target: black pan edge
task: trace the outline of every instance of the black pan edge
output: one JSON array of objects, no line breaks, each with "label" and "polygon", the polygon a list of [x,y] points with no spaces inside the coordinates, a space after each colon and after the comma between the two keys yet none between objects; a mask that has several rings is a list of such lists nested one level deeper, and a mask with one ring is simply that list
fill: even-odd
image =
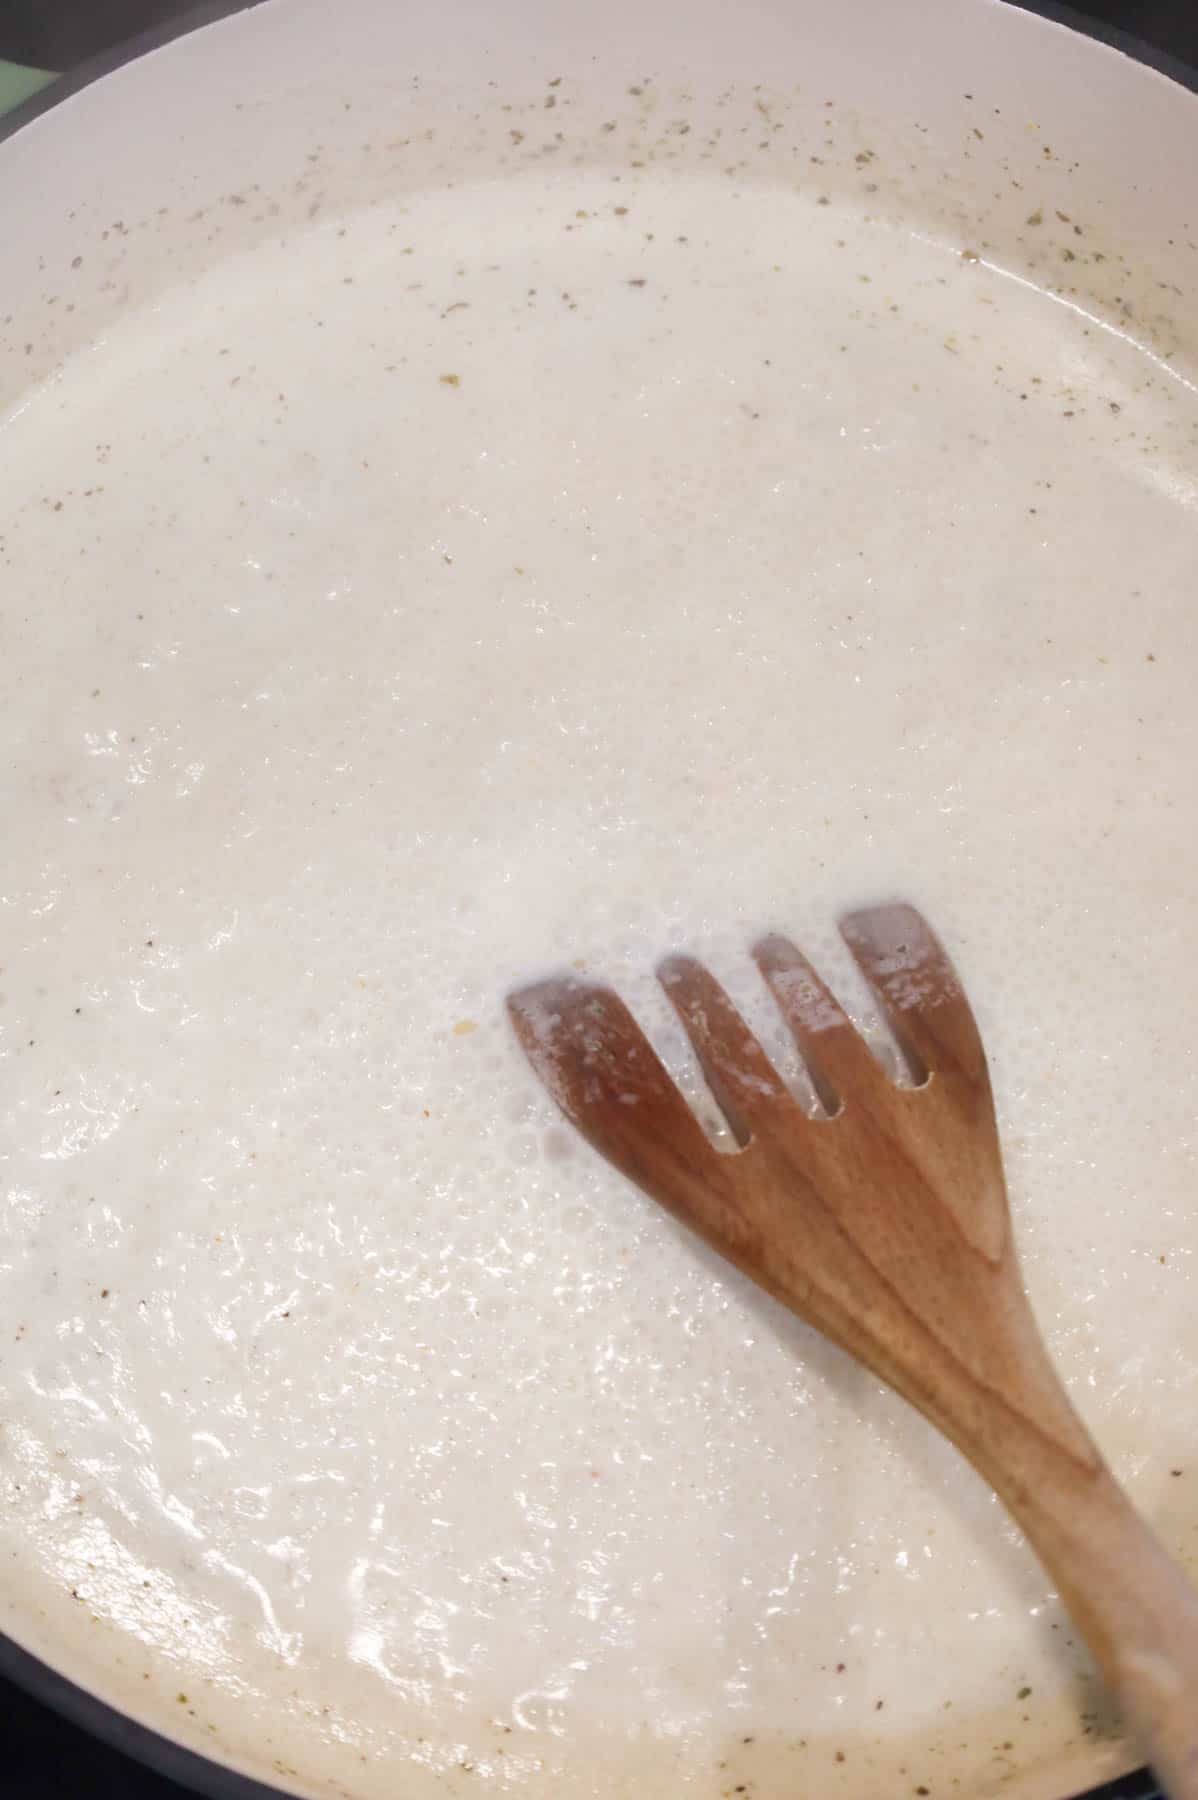
[{"label": "black pan edge", "polygon": [[211,1800],[292,1800],[282,1791],[192,1751],[135,1720],[61,1674],[0,1632],[0,1676],[73,1724],[156,1773]]}]

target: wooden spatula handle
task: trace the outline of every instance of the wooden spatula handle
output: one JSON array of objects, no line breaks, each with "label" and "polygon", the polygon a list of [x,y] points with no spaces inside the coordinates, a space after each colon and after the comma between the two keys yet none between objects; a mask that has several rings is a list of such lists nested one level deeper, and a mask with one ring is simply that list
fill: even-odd
[{"label": "wooden spatula handle", "polygon": [[1136,1729],[1171,1800],[1198,1800],[1198,1599],[1190,1582],[1104,1466],[1092,1474],[1065,1468],[1053,1471],[1036,1493],[1003,1496],[1058,1588],[1131,1726]]}]

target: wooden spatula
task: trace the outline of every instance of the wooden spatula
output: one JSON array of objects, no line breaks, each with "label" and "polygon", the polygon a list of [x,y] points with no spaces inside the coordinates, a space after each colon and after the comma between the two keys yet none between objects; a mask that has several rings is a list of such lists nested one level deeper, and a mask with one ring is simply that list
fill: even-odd
[{"label": "wooden spatula", "polygon": [[625,1006],[612,990],[564,975],[510,996],[510,1016],[534,1068],[563,1111],[600,1153],[757,1282],[898,1390],[954,1443],[998,1493],[1047,1568],[1173,1800],[1198,1800],[1198,1594],[1120,1489],[1068,1400],[1038,1335],[1017,1267],[986,1060],[973,1015],[953,967],[923,918],[907,905],[858,912],[841,922],[843,935],[879,1002],[916,1085],[900,1087],[883,1069],[810,964],[790,942],[774,936],[757,945],[754,956],[804,1058],[824,1113],[813,1117],[797,1102],[716,980],[695,960],[673,956],[657,971],[740,1149],[727,1155],[713,1145]]}]

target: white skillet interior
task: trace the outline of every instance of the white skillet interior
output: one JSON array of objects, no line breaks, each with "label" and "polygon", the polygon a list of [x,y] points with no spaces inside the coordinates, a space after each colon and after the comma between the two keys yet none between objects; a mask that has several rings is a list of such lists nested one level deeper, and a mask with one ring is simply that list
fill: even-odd
[{"label": "white skillet interior", "polygon": [[[28,386],[51,375],[68,352],[99,337],[123,314],[228,255],[351,205],[449,180],[513,171],[541,156],[605,166],[649,158],[700,168],[704,118],[736,131],[779,104],[806,120],[828,192],[871,196],[871,207],[903,214],[936,239],[977,250],[1131,330],[1166,358],[1193,358],[1198,101],[1119,55],[988,0],[946,0],[911,11],[873,5],[608,10],[598,31],[584,5],[429,8],[412,17],[366,1],[333,12],[312,0],[272,1],[166,48],[76,96],[0,148],[6,267],[0,330],[0,406],[11,411]],[[121,1706],[207,1749],[189,1723],[144,1703],[100,1650],[91,1661],[76,1648],[70,1601],[35,1625],[16,1593],[4,1595],[5,1629]],[[1020,1793],[1055,1796],[1127,1765],[1126,1747],[1079,1753],[1069,1768],[1038,1771]],[[752,131],[737,150],[751,176],[772,154]],[[1077,258],[1070,221],[1084,219],[1089,248],[1102,244],[1101,261]],[[261,1771],[252,1746],[227,1741],[223,1755]],[[682,138],[669,132],[683,95],[692,129]],[[838,122],[832,149],[823,123],[829,100]],[[546,83],[560,79],[554,108],[545,110]]]}]

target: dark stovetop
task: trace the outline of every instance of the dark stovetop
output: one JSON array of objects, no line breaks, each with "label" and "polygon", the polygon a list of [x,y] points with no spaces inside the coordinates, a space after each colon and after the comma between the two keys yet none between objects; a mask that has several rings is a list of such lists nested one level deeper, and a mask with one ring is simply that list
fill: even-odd
[{"label": "dark stovetop", "polygon": [[0,1790],[7,1800],[186,1800],[186,1791],[104,1745],[29,1698],[8,1683],[0,1682]]},{"label": "dark stovetop", "polygon": [[[186,1791],[111,1750],[0,1679],[0,1794],[9,1800],[183,1800]],[[188,10],[187,0],[0,0],[0,58],[62,72]],[[1075,0],[1074,15],[1088,15],[1099,28],[1114,27],[1198,68],[1198,4],[1193,0]],[[1141,1778],[1106,1789],[1106,1800],[1147,1800],[1155,1789]]]}]

